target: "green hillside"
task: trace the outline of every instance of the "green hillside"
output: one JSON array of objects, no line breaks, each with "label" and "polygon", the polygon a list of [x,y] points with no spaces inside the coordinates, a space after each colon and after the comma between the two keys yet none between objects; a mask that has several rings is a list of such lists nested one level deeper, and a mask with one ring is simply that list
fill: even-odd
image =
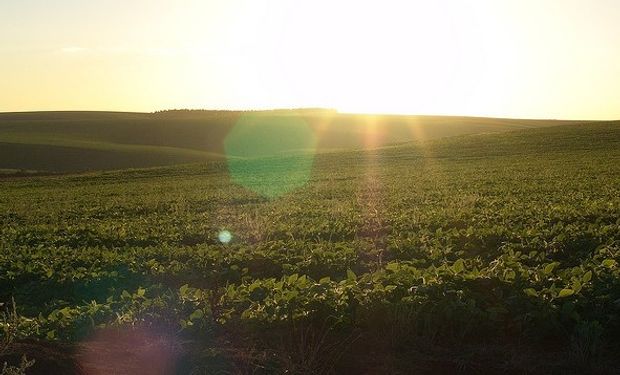
[{"label": "green hillside", "polygon": [[362,149],[413,141],[428,140],[457,135],[501,132],[511,130],[571,123],[562,121],[420,116],[373,116],[342,114],[327,110],[281,110],[256,112],[208,111],[167,111],[154,113],[76,112],[46,112],[0,113],[0,169],[51,171],[57,172],[135,168],[190,163],[223,158],[225,154],[223,144],[226,137],[244,115],[271,120],[284,130],[270,129],[276,139],[279,133],[286,133],[287,118],[302,119],[316,136],[318,141],[315,149],[304,151],[318,152],[345,149]]},{"label": "green hillside", "polygon": [[[0,327],[13,327],[20,352],[37,360],[32,373],[105,373],[111,357],[123,374],[140,372],[131,358],[150,351],[175,358],[175,373],[237,373],[260,368],[259,373],[328,374],[332,373],[457,374],[609,374],[619,369],[620,325],[620,122],[599,122],[519,130],[494,134],[473,134],[388,146],[380,149],[318,153],[305,177],[297,180],[296,155],[235,160],[251,179],[236,178],[222,159],[189,165],[42,177],[0,179],[0,302],[9,307],[15,299],[16,315]],[[263,186],[282,187],[275,196],[261,194]],[[160,139],[164,145],[177,148],[179,141]],[[130,119],[115,126],[135,130]],[[178,128],[200,127],[187,119]],[[15,360],[15,352],[0,355]]]},{"label": "green hillside", "polygon": [[610,153],[610,156],[620,149],[620,121],[601,121],[539,128],[506,132],[499,134],[476,134],[452,137],[433,141],[404,144],[386,149],[385,155],[409,157],[416,155],[443,158],[493,158],[499,156],[516,157],[514,156],[536,158],[558,154],[595,153]]}]

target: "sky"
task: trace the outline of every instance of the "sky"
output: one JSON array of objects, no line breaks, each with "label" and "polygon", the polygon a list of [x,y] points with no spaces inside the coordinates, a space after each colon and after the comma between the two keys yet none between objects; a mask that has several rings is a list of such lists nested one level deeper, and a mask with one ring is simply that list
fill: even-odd
[{"label": "sky", "polygon": [[176,108],[243,109],[320,107],[334,108],[343,112],[472,115],[503,117],[583,119],[620,119],[620,0],[374,0],[213,0],[0,0],[0,111],[73,110],[151,111]]}]

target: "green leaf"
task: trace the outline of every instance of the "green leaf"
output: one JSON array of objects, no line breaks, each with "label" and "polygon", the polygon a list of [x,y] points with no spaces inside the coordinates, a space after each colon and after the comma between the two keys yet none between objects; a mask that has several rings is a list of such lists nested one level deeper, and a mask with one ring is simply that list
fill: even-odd
[{"label": "green leaf", "polygon": [[293,274],[288,277],[288,283],[290,284],[294,284],[297,280],[299,277],[299,275],[297,274]]},{"label": "green leaf", "polygon": [[357,276],[351,269],[347,269],[347,280],[349,280],[353,281],[357,280]]},{"label": "green leaf", "polygon": [[139,287],[136,292],[136,295],[140,297],[144,297],[146,290],[144,288],[140,287]]},{"label": "green leaf", "polygon": [[465,267],[464,260],[462,259],[458,259],[452,266],[452,268],[453,272],[457,274],[463,271],[464,271]]},{"label": "green leaf", "polygon": [[326,284],[330,283],[331,279],[329,276],[325,276],[327,277],[324,277],[319,280],[319,284]]},{"label": "green leaf", "polygon": [[616,265],[616,261],[613,259],[607,259],[602,262],[603,267],[604,266],[610,268],[614,267]]},{"label": "green leaf", "polygon": [[592,278],[592,271],[587,271],[582,277],[582,282],[586,283],[590,281]]},{"label": "green leaf", "polygon": [[400,267],[399,263],[393,262],[389,263],[385,266],[385,269],[393,272],[397,272],[398,271]]},{"label": "green leaf", "polygon": [[189,320],[194,321],[200,319],[204,317],[204,313],[202,309],[197,309],[189,316]]},{"label": "green leaf", "polygon": [[284,295],[284,299],[288,302],[299,295],[299,292],[296,290],[290,290],[292,291],[287,291]]},{"label": "green leaf", "polygon": [[559,264],[558,262],[552,262],[545,267],[543,272],[546,274],[551,274],[553,271]]},{"label": "green leaf", "polygon": [[532,288],[525,288],[527,289],[523,289],[523,291],[526,295],[534,297],[538,297],[538,294],[536,290]]},{"label": "green leaf", "polygon": [[248,286],[248,291],[251,292],[252,292],[261,286],[261,284],[259,280],[254,280],[253,283]]},{"label": "green leaf", "polygon": [[187,294],[189,287],[189,285],[187,284],[183,284],[179,289],[179,293],[181,297],[185,297]]},{"label": "green leaf", "polygon": [[574,294],[574,290],[567,288],[565,288],[560,291],[558,295],[559,298],[562,298],[570,296]]},{"label": "green leaf", "polygon": [[53,340],[55,338],[56,334],[55,330],[51,330],[47,332],[46,336],[48,340]]},{"label": "green leaf", "polygon": [[70,307],[66,307],[58,311],[59,313],[63,315],[64,318],[70,318],[71,316],[71,311]]}]

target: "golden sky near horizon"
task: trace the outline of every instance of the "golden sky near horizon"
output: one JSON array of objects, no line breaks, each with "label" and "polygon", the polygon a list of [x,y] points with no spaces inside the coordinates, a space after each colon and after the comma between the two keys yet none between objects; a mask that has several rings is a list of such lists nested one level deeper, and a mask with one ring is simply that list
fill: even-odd
[{"label": "golden sky near horizon", "polygon": [[0,111],[59,110],[95,110],[150,111],[175,108],[215,108],[244,109],[255,108],[326,107],[352,112],[434,114],[538,118],[620,119],[620,0],[437,0],[417,1],[260,0],[182,1],[165,0],[103,1],[63,0],[4,0],[0,2]]}]

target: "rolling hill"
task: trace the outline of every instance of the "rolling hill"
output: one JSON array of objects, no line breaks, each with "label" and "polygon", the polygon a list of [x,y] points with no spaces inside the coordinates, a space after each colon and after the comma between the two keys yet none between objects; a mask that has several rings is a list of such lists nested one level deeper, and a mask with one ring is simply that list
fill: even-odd
[{"label": "rolling hill", "polygon": [[315,135],[318,140],[312,152],[373,148],[414,141],[424,141],[459,135],[503,132],[512,130],[578,123],[574,121],[528,120],[462,117],[374,115],[341,114],[331,110],[305,109],[247,112],[223,111],[168,111],[153,113],[87,112],[44,112],[0,113],[0,170],[28,170],[54,172],[67,172],[147,167],[190,163],[221,159],[225,155],[224,140],[243,116],[261,119],[263,123],[273,120],[278,124],[271,131],[277,139],[279,126],[287,127],[287,119],[301,119]]},{"label": "rolling hill", "polygon": [[[492,134],[465,134],[368,149],[318,153],[304,181],[276,196],[261,195],[261,185],[287,186],[296,168],[285,169],[293,155],[239,161],[253,174],[253,180],[236,179],[227,164],[217,160],[185,165],[0,180],[0,304],[15,301],[16,352],[0,353],[0,360],[18,360],[23,353],[36,360],[32,374],[95,372],[109,374],[109,363],[135,374],[135,354],[154,348],[180,348],[179,373],[190,373],[197,368],[219,373],[236,373],[237,368],[264,368],[266,373],[318,373],[327,362],[329,373],[514,374],[610,374],[618,370],[620,269],[620,121],[532,128]],[[285,170],[269,169],[276,160],[282,160]],[[305,361],[310,350],[317,351],[313,361]]]}]

